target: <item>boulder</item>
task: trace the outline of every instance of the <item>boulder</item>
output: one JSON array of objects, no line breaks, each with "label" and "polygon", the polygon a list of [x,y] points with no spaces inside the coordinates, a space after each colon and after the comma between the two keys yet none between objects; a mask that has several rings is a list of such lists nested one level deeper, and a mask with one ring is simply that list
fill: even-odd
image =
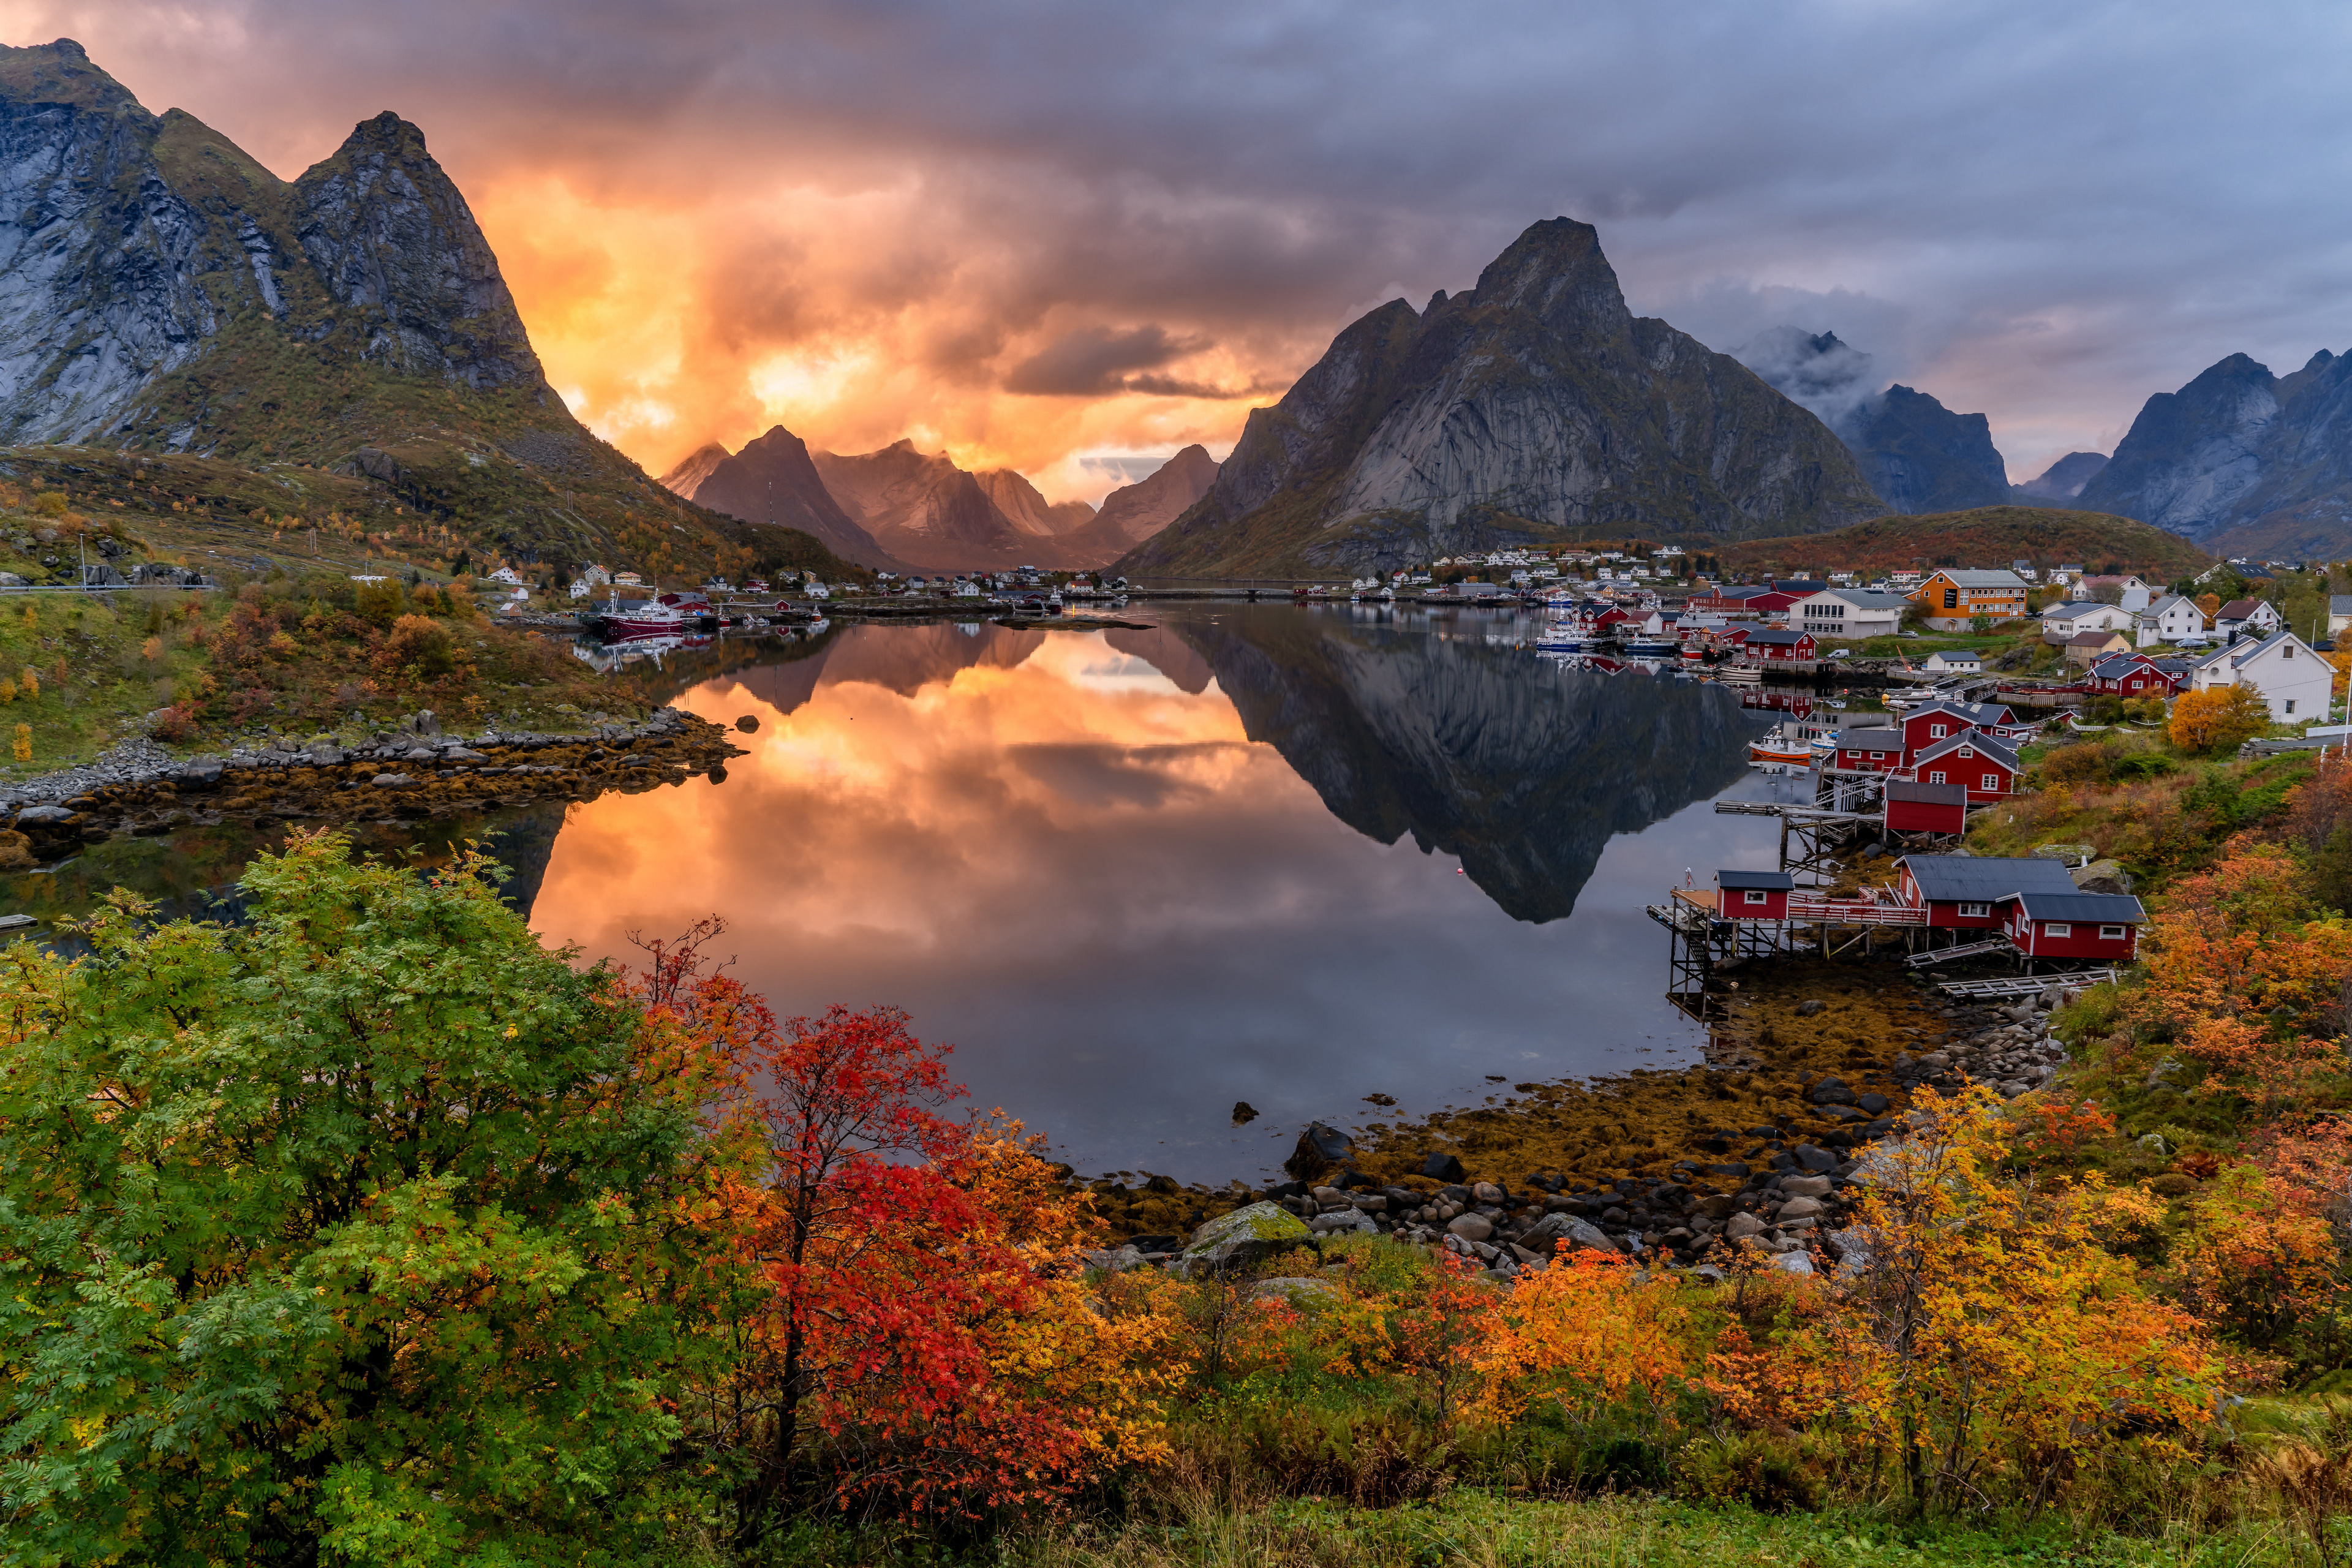
[{"label": "boulder", "polygon": [[[1217,1272],[1255,1262],[1306,1242],[1315,1233],[1296,1215],[1272,1203],[1262,1201],[1222,1215],[1202,1226],[1170,1267],[1181,1277],[1190,1278],[1196,1272]],[[1370,1223],[1349,1210],[1348,1215],[1368,1226]]]},{"label": "boulder", "polygon": [[1771,1267],[1779,1270],[1794,1274],[1810,1276],[1816,1273],[1808,1254],[1801,1250],[1790,1250],[1780,1254],[1773,1258]]},{"label": "boulder", "polygon": [[19,828],[28,825],[37,826],[61,825],[69,821],[77,814],[66,807],[56,805],[37,805],[27,807],[18,813],[16,821]]},{"label": "boulder", "polygon": [[1807,1175],[1784,1177],[1779,1189],[1787,1198],[1804,1197],[1819,1198],[1827,1196],[1833,1187],[1830,1177],[1823,1175]]},{"label": "boulder", "polygon": [[1378,1227],[1366,1213],[1352,1207],[1318,1215],[1306,1223],[1314,1234],[1322,1235],[1376,1232]]},{"label": "boulder", "polygon": [[1741,1213],[1732,1216],[1724,1227],[1724,1235],[1728,1240],[1738,1241],[1758,1236],[1766,1228],[1761,1220],[1752,1214]]},{"label": "boulder", "polygon": [[1797,1145],[1791,1152],[1800,1168],[1813,1173],[1827,1173],[1834,1170],[1839,1163],[1837,1157],[1827,1150],[1808,1143]]},{"label": "boulder", "polygon": [[1146,1266],[1143,1253],[1131,1245],[1123,1245],[1117,1248],[1082,1250],[1081,1256],[1088,1266],[1108,1272],[1117,1273]]},{"label": "boulder", "polygon": [[1321,1176],[1334,1165],[1353,1155],[1352,1142],[1345,1132],[1317,1121],[1304,1130],[1292,1154],[1285,1163],[1285,1169],[1294,1179],[1311,1182]]},{"label": "boulder", "polygon": [[1810,1017],[1819,1015],[1825,1010],[1825,1003],[1819,1000],[1805,1000],[1795,1010],[1798,1016]]},{"label": "boulder", "polygon": [[1423,1177],[1444,1184],[1457,1184],[1465,1181],[1466,1173],[1458,1158],[1451,1153],[1433,1152],[1425,1157],[1421,1172]]},{"label": "boulder", "polygon": [[1464,1214],[1448,1222],[1446,1228],[1452,1234],[1470,1242],[1486,1242],[1494,1235],[1494,1226],[1487,1217],[1475,1214]]},{"label": "boulder", "polygon": [[1784,1225],[1801,1219],[1817,1219],[1824,1211],[1825,1206],[1820,1198],[1811,1196],[1795,1196],[1783,1204],[1777,1215],[1778,1220]]},{"label": "boulder", "polygon": [[2069,875],[2081,890],[2096,893],[2127,895],[2133,890],[2133,879],[2119,861],[2106,858],[2070,869]]},{"label": "boulder", "polygon": [[1471,1185],[1472,1195],[1479,1204],[1498,1205],[1503,1203],[1506,1195],[1501,1189],[1488,1183],[1481,1182]]},{"label": "boulder", "polygon": [[391,790],[404,790],[415,787],[415,780],[410,774],[387,773],[375,775],[371,782],[375,787]]}]

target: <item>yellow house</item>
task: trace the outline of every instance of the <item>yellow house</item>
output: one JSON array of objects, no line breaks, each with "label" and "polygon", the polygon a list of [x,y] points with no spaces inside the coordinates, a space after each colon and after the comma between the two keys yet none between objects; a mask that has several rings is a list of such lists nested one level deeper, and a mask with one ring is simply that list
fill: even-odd
[{"label": "yellow house", "polygon": [[1973,618],[1982,616],[1998,621],[2021,616],[2027,613],[2029,584],[2011,571],[1937,570],[1906,597],[1921,605],[1930,625],[1942,630],[1965,630]]}]

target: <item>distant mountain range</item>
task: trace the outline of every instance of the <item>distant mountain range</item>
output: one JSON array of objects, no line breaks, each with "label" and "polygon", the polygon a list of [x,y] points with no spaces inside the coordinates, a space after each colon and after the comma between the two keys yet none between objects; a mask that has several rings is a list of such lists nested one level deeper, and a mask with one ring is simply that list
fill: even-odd
[{"label": "distant mountain range", "polygon": [[1872,372],[1873,358],[1829,333],[1811,334],[1794,327],[1780,327],[1760,335],[1735,352],[1734,356],[1786,395],[1815,413],[1840,437],[1860,463],[1864,476],[1888,510],[1898,513],[1932,513],[2004,504],[2012,499],[2005,464],[1992,442],[1986,415],[1954,413],[1931,395],[1897,384],[1880,390]]},{"label": "distant mountain range", "polygon": [[684,498],[749,522],[775,521],[808,531],[845,558],[883,570],[956,571],[1033,564],[1054,570],[1100,569],[1166,524],[1202,493],[1218,467],[1200,445],[1185,447],[1145,479],[1110,492],[1101,511],[1082,501],[1049,503],[1026,478],[1010,469],[965,471],[943,453],[921,453],[907,439],[866,455],[810,454],[801,438],[777,426],[733,456],[715,442],[696,450],[660,481]]},{"label": "distant mountain range", "polygon": [[1837,528],[1884,510],[1845,447],[1814,416],[1738,364],[1662,321],[1632,316],[1592,226],[1560,217],[1533,225],[1484,271],[1473,291],[1435,295],[1423,312],[1397,299],[1351,323],[1274,407],[1255,409],[1209,491],[1179,520],[1119,562],[1121,572],[1228,575],[1383,569],[1471,551],[1638,529],[1650,537],[1717,540]]},{"label": "distant mountain range", "polygon": [[2038,477],[2017,488],[2019,498],[2030,500],[2057,501],[2079,499],[2088,482],[2110,463],[2107,456],[2095,452],[2079,451],[2066,454]]},{"label": "distant mountain range", "polygon": [[2280,378],[2243,353],[2229,355],[2175,392],[2149,397],[2109,463],[2084,486],[2078,503],[2126,513],[2197,540],[2221,554],[2340,558],[2352,552],[2352,360],[2322,350],[2297,371]]}]

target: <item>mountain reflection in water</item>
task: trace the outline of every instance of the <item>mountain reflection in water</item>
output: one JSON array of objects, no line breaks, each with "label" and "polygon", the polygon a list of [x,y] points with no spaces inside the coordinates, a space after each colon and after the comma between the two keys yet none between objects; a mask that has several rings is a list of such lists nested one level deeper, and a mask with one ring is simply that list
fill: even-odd
[{"label": "mountain reflection in water", "polygon": [[[668,935],[714,910],[731,921],[719,950],[785,1015],[887,1002],[908,1008],[919,1033],[958,1042],[955,1068],[982,1106],[1001,1106],[1047,1133],[1073,1163],[1219,1181],[1276,1164],[1307,1117],[1348,1120],[1372,1091],[1423,1110],[1511,1079],[1672,1064],[1695,1050],[1697,1034],[1664,1004],[1663,940],[1640,911],[1687,867],[1769,864],[1769,837],[1696,803],[1741,779],[1748,721],[1726,690],[1647,676],[1568,672],[1486,639],[1503,619],[1358,622],[1343,613],[1234,606],[1168,612],[1158,630],[1013,632],[992,626],[848,626],[791,663],[739,668],[685,693],[679,704],[717,721],[760,719],[726,779],[573,807],[549,861],[532,921],[549,940],[625,955],[629,931]],[[1229,1125],[1236,1100],[1264,1113],[1245,1130]]]}]

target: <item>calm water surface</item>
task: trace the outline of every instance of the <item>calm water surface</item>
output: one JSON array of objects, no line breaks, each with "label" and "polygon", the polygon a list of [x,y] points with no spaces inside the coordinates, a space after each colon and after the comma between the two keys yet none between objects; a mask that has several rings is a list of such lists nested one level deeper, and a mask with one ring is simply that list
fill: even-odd
[{"label": "calm water surface", "polygon": [[[759,720],[726,778],[504,818],[509,848],[536,931],[595,955],[629,953],[628,933],[673,934],[706,913],[724,914],[736,973],[789,1016],[839,1003],[904,1006],[923,1036],[949,1040],[976,1102],[1018,1115],[1087,1173],[1150,1171],[1216,1183],[1277,1166],[1307,1119],[1379,1120],[1366,1094],[1395,1096],[1399,1114],[1477,1100],[1507,1082],[1691,1060],[1701,1035],[1664,1001],[1665,938],[1643,911],[1685,871],[1775,863],[1769,822],[1713,815],[1711,799],[1789,790],[1744,768],[1744,743],[1762,727],[1725,689],[1662,676],[1562,670],[1519,646],[1531,626],[1510,614],[1230,606],[1153,614],[1154,630],[1015,632],[992,626],[845,626],[820,645],[690,686],[677,704],[719,722]],[[13,902],[71,897],[72,881],[131,880],[165,894],[226,879],[263,839],[215,830],[203,842],[108,846],[60,879],[16,879]],[[1235,1128],[1237,1100],[1261,1115]]]}]

